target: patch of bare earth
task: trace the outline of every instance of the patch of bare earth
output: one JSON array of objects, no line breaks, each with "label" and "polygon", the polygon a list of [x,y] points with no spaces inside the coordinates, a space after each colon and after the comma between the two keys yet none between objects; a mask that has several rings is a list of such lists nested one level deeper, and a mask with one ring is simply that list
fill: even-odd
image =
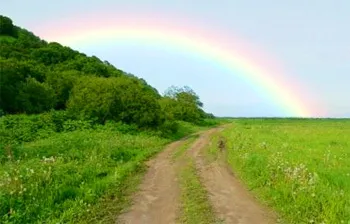
[{"label": "patch of bare earth", "polygon": [[[213,129],[204,133],[203,133],[197,141],[193,145],[190,150],[190,153],[196,162],[196,166],[203,183],[209,194],[209,198],[215,210],[217,217],[225,223],[236,224],[254,224],[277,223],[277,219],[273,213],[259,204],[250,194],[245,188],[233,175],[226,165],[217,161],[210,163],[206,163],[202,152],[209,143],[210,141],[210,135],[215,132],[220,131],[220,129]],[[219,150],[226,150],[221,148],[223,143],[219,142]]]},{"label": "patch of bare earth", "polygon": [[183,144],[183,141],[178,141],[171,144],[154,159],[150,161],[148,170],[140,187],[140,191],[135,196],[133,200],[133,205],[129,211],[121,215],[116,223],[131,224],[169,224],[176,223],[176,218],[179,200],[179,188],[176,177],[177,177],[174,167],[175,166],[171,160],[171,157],[175,149]]}]

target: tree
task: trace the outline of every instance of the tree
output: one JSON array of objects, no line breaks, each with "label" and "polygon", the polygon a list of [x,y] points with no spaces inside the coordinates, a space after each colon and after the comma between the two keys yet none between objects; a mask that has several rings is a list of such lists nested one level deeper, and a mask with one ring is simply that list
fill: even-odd
[{"label": "tree", "polygon": [[136,79],[132,79],[128,77],[107,78],[99,77],[82,77],[74,86],[68,104],[68,109],[72,114],[81,118],[96,119],[101,123],[103,123],[108,120],[120,121],[131,124],[131,123],[136,124],[141,127],[156,127],[161,122],[160,117],[161,110],[154,92],[143,88],[143,85]]},{"label": "tree", "polygon": [[116,87],[117,92],[117,96],[122,103],[122,111],[120,115],[120,120],[127,123],[134,123],[141,127],[157,127],[161,122],[161,109],[158,100],[161,96],[151,88],[150,88],[138,79],[126,77],[121,77],[117,79],[120,81]]},{"label": "tree", "polygon": [[113,84],[115,80],[96,77],[81,77],[75,84],[72,90],[67,106],[68,111],[73,115],[81,119],[98,119],[99,123],[103,123],[108,119],[115,120],[115,114],[119,113],[118,107],[119,103],[115,97],[113,90]]},{"label": "tree", "polygon": [[0,15],[0,35],[6,35],[16,37],[16,28],[15,28],[11,19],[5,16]]},{"label": "tree", "polygon": [[56,104],[55,99],[56,101],[54,90],[50,86],[45,83],[39,83],[36,79],[32,78],[27,78],[26,82],[21,85],[19,93],[16,100],[19,102],[19,106],[18,111],[28,113],[30,114],[35,113],[41,113],[49,110],[53,108]]},{"label": "tree", "polygon": [[41,82],[44,80],[44,68],[39,65],[35,65],[32,61],[23,61],[23,62],[13,59],[4,59],[0,58],[0,105],[3,110],[8,113],[14,113],[23,112],[19,105],[18,98],[19,91],[20,91],[27,78],[31,77]]},{"label": "tree", "polygon": [[54,72],[50,72],[46,77],[46,81],[45,82],[49,84],[54,90],[56,95],[56,101],[57,103],[55,107],[57,109],[64,109],[66,108],[66,104],[68,101],[70,94],[75,82],[82,74],[81,72],[73,70],[69,70],[71,71]]},{"label": "tree", "polygon": [[204,112],[201,108],[204,104],[200,101],[199,97],[190,87],[186,86],[182,88],[171,86],[165,92],[164,100],[161,101],[163,111],[169,116],[177,120],[181,120],[191,122],[197,122],[201,120],[204,116]]}]

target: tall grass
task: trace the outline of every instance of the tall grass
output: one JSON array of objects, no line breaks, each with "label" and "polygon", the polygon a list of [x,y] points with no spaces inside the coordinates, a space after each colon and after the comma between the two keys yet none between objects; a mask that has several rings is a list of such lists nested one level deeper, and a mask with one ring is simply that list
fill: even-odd
[{"label": "tall grass", "polygon": [[350,223],[350,120],[328,120],[246,119],[236,120],[232,127],[223,131],[223,135],[227,140],[228,162],[250,189],[255,192],[258,197],[277,210],[284,218],[286,222],[295,223]]},{"label": "tall grass", "polygon": [[142,162],[161,149],[168,140],[146,135],[130,135],[108,130],[86,130],[67,133],[57,134],[49,138],[21,145],[5,148],[7,158],[0,166],[0,222],[23,223],[43,222],[52,223],[63,223],[72,222],[80,216],[89,211],[89,207],[94,205],[111,186],[115,187],[123,183],[129,175],[133,175],[143,168]]}]

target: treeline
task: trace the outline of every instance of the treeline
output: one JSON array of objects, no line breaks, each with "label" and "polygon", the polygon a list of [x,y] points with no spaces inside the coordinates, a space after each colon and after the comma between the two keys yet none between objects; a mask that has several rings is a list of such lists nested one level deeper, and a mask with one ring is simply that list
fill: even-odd
[{"label": "treeline", "polygon": [[163,96],[145,81],[118,69],[106,61],[102,61],[94,56],[90,57],[84,54],[54,42],[49,43],[41,39],[30,32],[14,25],[11,19],[4,16],[0,16],[0,103],[0,115],[13,114],[37,114],[55,110],[65,111],[71,118],[79,120],[87,120],[102,124],[108,121],[122,122],[126,124],[132,124],[142,128],[162,128],[166,130],[176,130],[176,121],[183,121],[199,123],[204,119],[212,116],[202,110],[203,105],[196,93],[188,87],[180,88],[172,86]]}]

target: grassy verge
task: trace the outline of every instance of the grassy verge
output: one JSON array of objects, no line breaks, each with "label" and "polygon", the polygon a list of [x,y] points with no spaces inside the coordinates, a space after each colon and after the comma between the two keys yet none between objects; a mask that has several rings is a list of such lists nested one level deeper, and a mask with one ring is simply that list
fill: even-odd
[{"label": "grassy verge", "polygon": [[350,223],[350,134],[350,120],[307,120],[285,119],[243,119],[236,121],[234,126],[225,130],[222,134],[227,140],[227,159],[229,164],[251,190],[263,201],[267,203],[283,216],[286,222],[293,223]]},{"label": "grassy verge", "polygon": [[99,201],[111,188],[115,188],[117,194],[123,189],[124,183],[129,177],[141,172],[143,168],[143,162],[151,156],[161,150],[168,141],[155,136],[140,135],[129,135],[107,130],[101,131],[90,130],[59,134],[49,138],[8,148],[8,160],[0,165],[0,218],[1,222],[22,223],[44,222],[49,223],[72,223],[83,218],[84,213],[95,210],[90,208],[97,205]]},{"label": "grassy verge", "polygon": [[117,183],[113,184],[105,194],[98,201],[95,205],[82,212],[79,218],[75,219],[73,223],[86,224],[95,223],[104,224],[108,223],[112,224],[116,223],[116,218],[123,210],[131,205],[131,197],[138,189],[139,184],[141,183],[144,172],[147,169],[143,169],[138,172],[128,176],[122,183]]}]

